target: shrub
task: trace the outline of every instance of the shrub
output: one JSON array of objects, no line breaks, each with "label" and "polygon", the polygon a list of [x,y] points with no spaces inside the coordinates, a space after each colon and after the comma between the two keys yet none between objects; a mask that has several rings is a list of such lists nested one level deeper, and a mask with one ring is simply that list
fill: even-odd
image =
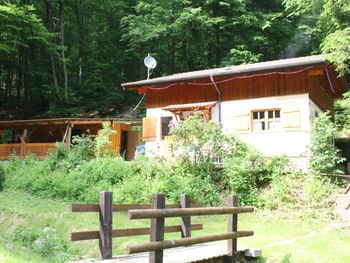
[{"label": "shrub", "polygon": [[179,201],[180,194],[185,193],[189,194],[193,202],[205,205],[214,205],[219,203],[220,199],[219,190],[215,183],[214,179],[216,176],[216,171],[215,164],[211,162],[202,162],[194,163],[189,160],[178,160],[175,164],[173,169],[177,179],[177,184],[173,184],[177,186],[173,191],[173,197],[174,201]]},{"label": "shrub", "polygon": [[50,227],[46,227],[42,229],[23,227],[18,227],[15,232],[12,238],[17,242],[29,249],[33,250],[39,254],[44,258],[50,259],[50,262],[65,262],[69,260],[72,256],[74,252],[72,248],[66,238],[60,234],[57,233],[54,229]]},{"label": "shrub", "polygon": [[312,127],[311,136],[311,146],[310,144],[311,157],[310,164],[311,172],[316,175],[319,175],[323,173],[331,175],[336,175],[342,172],[338,169],[337,170],[337,165],[343,161],[343,158],[340,157],[339,150],[334,146],[333,139],[334,134],[336,130],[335,126],[330,119],[329,113],[321,113],[315,120]]},{"label": "shrub", "polygon": [[2,165],[0,165],[0,190],[1,192],[4,188],[5,178],[5,171]]},{"label": "shrub", "polygon": [[103,127],[95,138],[94,145],[94,153],[97,158],[108,155],[112,155],[110,136],[114,134],[115,134],[116,131],[112,130],[111,127],[111,122],[103,122]]},{"label": "shrub", "polygon": [[239,196],[239,203],[244,204],[258,205],[259,198],[258,197],[258,187],[259,183],[264,181],[267,171],[263,161],[260,157],[256,152],[252,151],[244,157],[225,159],[223,170],[223,183],[222,187],[226,190],[233,192]]},{"label": "shrub", "polygon": [[275,176],[272,180],[270,186],[262,192],[261,196],[262,206],[269,209],[282,209],[293,208],[301,206],[306,203],[306,197],[303,188],[303,184],[306,178],[304,174],[292,173],[286,173],[279,176]]},{"label": "shrub", "polygon": [[172,142],[170,146],[176,156],[184,159],[191,158],[194,162],[203,161],[214,158],[220,158],[221,151],[226,143],[226,136],[222,132],[222,126],[212,121],[206,121],[201,114],[197,113],[197,114],[190,116],[186,119],[170,129],[170,133],[172,137]]}]

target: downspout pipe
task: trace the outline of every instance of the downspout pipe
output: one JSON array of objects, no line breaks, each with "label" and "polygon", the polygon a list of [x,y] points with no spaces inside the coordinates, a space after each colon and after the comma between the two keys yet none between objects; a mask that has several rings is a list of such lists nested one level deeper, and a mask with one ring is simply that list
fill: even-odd
[{"label": "downspout pipe", "polygon": [[219,115],[219,121],[221,124],[221,92],[218,87],[214,79],[212,74],[210,74],[210,79],[214,86],[217,92],[218,107]]}]

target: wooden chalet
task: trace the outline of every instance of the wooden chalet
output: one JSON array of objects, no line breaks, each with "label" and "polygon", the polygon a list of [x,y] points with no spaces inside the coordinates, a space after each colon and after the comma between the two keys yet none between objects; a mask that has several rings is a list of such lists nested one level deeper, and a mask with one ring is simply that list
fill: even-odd
[{"label": "wooden chalet", "polygon": [[64,142],[70,147],[72,143],[72,137],[78,135],[86,134],[97,135],[104,122],[111,122],[111,128],[116,132],[110,138],[112,145],[112,151],[117,154],[124,156],[127,161],[133,159],[135,152],[135,148],[139,143],[139,132],[131,128],[140,124],[139,120],[134,120],[111,118],[57,118],[55,119],[42,119],[22,120],[0,121],[0,137],[7,137],[7,143],[0,143],[0,160],[4,160],[9,159],[12,153],[22,157],[30,153],[35,155],[39,158],[46,157],[50,150],[54,149],[57,142]]},{"label": "wooden chalet", "polygon": [[303,167],[307,166],[308,155],[307,151],[310,140],[310,132],[313,120],[321,112],[328,111],[333,112],[334,100],[341,97],[347,89],[347,84],[345,78],[338,78],[334,65],[329,62],[324,55],[313,56],[285,59],[235,66],[181,73],[152,79],[126,83],[122,84],[123,89],[136,90],[141,94],[146,94],[146,102],[147,114],[143,121],[143,137],[146,142],[146,152],[157,152],[162,153],[162,144],[166,149],[166,140],[168,142],[169,124],[173,119],[182,120],[196,111],[202,112],[206,119],[222,123],[225,133],[233,133],[265,154],[270,156],[284,154],[295,160],[303,160]]}]

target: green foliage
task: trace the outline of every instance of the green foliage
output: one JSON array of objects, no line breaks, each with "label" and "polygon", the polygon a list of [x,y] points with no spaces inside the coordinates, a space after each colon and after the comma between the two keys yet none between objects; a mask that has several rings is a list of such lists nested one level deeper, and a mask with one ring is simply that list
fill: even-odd
[{"label": "green foliage", "polygon": [[5,130],[3,134],[0,137],[0,143],[5,143],[3,144],[10,143],[11,143],[12,139],[12,132],[13,131]]},{"label": "green foliage", "polygon": [[[140,99],[136,94],[122,91],[119,83],[144,78],[145,72],[139,62],[149,51],[156,57],[159,63],[154,75],[160,76],[167,74],[226,65],[238,64],[279,58],[293,36],[296,26],[295,21],[288,16],[281,1],[272,0],[260,1],[184,1],[146,0],[128,1],[124,0],[94,1],[56,1],[0,1],[0,55],[0,77],[3,81],[0,91],[1,99],[1,110],[21,110],[25,116],[32,115],[38,111],[51,116],[59,117],[79,115],[90,112],[97,116],[111,116],[120,115]],[[59,25],[64,16],[64,33]],[[66,88],[65,74],[69,80]],[[63,35],[65,43],[61,42]]]},{"label": "green foliage", "polygon": [[1,192],[4,188],[5,176],[5,171],[2,165],[0,163],[0,190]]},{"label": "green foliage", "polygon": [[321,47],[322,51],[327,54],[327,59],[335,64],[340,75],[344,76],[346,74],[350,73],[350,34],[350,28],[346,28],[342,30],[338,30],[333,33],[329,34],[324,40]]},{"label": "green foliage", "polygon": [[284,0],[284,4],[291,17],[299,20],[299,34],[304,35],[304,37],[300,37],[305,40],[303,43],[299,43],[300,50],[305,49],[307,54],[312,53],[318,53],[322,51],[323,53],[327,54],[327,58],[336,65],[338,73],[342,75],[349,73],[350,64],[349,51],[350,36],[349,27],[350,17],[349,4],[348,0],[314,0],[310,1],[294,0]]},{"label": "green foliage", "polygon": [[206,121],[200,113],[199,113],[192,116],[190,116],[185,120],[178,123],[178,124],[171,128],[170,133],[172,137],[172,141],[170,147],[177,158],[186,159],[191,158],[195,163],[198,162],[221,160],[225,157],[226,158],[243,154],[247,150],[248,146],[237,139],[237,138],[232,135],[227,135],[222,132],[222,126],[219,124],[212,121]]},{"label": "green foliage", "polygon": [[226,141],[224,136],[221,130],[221,125],[218,124],[212,121],[207,122],[200,113],[190,116],[184,121],[179,122],[179,124],[171,128],[170,133],[172,137],[172,142],[170,146],[175,153],[175,155],[180,155],[184,160],[191,156],[195,162],[203,161],[209,158],[219,158],[218,154],[224,146]]},{"label": "green foliage", "polygon": [[42,256],[44,260],[49,258],[51,262],[64,262],[71,259],[72,248],[67,240],[61,236],[63,233],[57,233],[56,230],[50,227],[46,227],[40,230],[33,227],[28,228],[22,227],[17,227],[13,236],[13,241],[11,242],[16,242]]},{"label": "green foliage", "polygon": [[312,126],[310,150],[311,152],[310,169],[312,174],[319,175],[323,173],[330,175],[336,175],[342,172],[337,169],[337,165],[343,161],[339,154],[339,150],[334,146],[333,138],[336,130],[335,126],[331,120],[328,113],[321,113],[315,120]]},{"label": "green foliage", "polygon": [[115,134],[117,132],[111,129],[111,123],[109,122],[104,122],[103,125],[103,129],[99,131],[98,135],[95,137],[94,144],[94,152],[96,157],[98,158],[103,156],[112,154],[111,143],[110,139],[111,135]]},{"label": "green foliage", "polygon": [[249,149],[244,156],[237,156],[229,159],[225,159],[223,171],[223,183],[222,187],[226,190],[236,193],[239,197],[240,203],[245,204],[259,205],[259,198],[258,189],[270,181],[271,177],[271,171],[269,171],[266,161],[262,156],[253,149]]},{"label": "green foliage", "polygon": [[264,190],[261,196],[262,202],[265,207],[269,209],[289,209],[303,206],[305,203],[305,199],[302,185],[304,180],[303,174],[294,173],[293,171],[288,173],[279,175],[274,177],[271,182],[269,188]]},{"label": "green foliage", "polygon": [[342,135],[348,136],[349,135],[350,123],[350,92],[347,92],[343,94],[343,98],[336,101],[335,102],[335,123],[337,130],[337,132],[341,134]]},{"label": "green foliage", "polygon": [[218,192],[212,180],[212,175],[215,169],[211,164],[205,163],[194,163],[187,161],[181,161],[171,164],[163,160],[141,156],[131,163],[133,168],[132,176],[126,177],[119,187],[114,189],[114,198],[116,202],[125,203],[149,203],[152,193],[161,192],[166,194],[168,202],[179,202],[180,195],[184,193],[190,194],[193,202],[208,205],[218,204],[219,200]]},{"label": "green foliage", "polygon": [[305,212],[304,216],[310,218],[318,216],[316,211],[321,210],[326,210],[327,213],[331,213],[334,205],[334,195],[338,186],[321,176],[315,176],[302,173],[293,172],[293,170],[288,173],[273,178],[269,187],[261,193],[261,200],[264,207],[268,209],[277,209],[281,210],[296,209],[303,209]]},{"label": "green foliage", "polygon": [[[316,175],[325,172],[337,173],[333,165],[340,160],[331,141],[334,129],[327,115],[321,115],[315,122],[312,136],[316,136],[311,147],[313,154],[312,162],[313,174],[308,176],[296,172],[286,156],[267,158],[233,136],[224,135],[221,126],[212,122],[205,122],[200,116],[192,116],[171,130],[179,153],[174,159],[139,156],[129,163],[120,157],[101,153],[97,158],[93,157],[94,142],[90,136],[75,138],[72,149],[68,150],[65,144],[58,144],[56,149],[45,159],[39,162],[33,155],[21,160],[15,156],[9,161],[3,164],[5,177],[5,188],[20,189],[40,196],[85,202],[98,202],[98,191],[113,191],[115,203],[149,203],[152,193],[159,192],[165,193],[169,203],[178,202],[181,194],[186,193],[190,195],[193,202],[205,205],[214,205],[221,204],[225,195],[229,193],[237,193],[240,203],[273,209],[290,208],[305,206],[314,209],[330,205],[329,198],[336,186]],[[102,133],[105,139],[100,141],[101,149],[104,148],[110,133],[108,124],[106,133]],[[49,239],[43,246],[52,246]]]}]

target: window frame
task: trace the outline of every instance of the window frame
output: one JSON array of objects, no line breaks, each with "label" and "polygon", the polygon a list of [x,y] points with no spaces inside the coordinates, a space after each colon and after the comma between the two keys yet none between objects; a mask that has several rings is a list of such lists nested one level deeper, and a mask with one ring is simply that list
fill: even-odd
[{"label": "window frame", "polygon": [[[169,122],[170,125],[170,122],[174,120],[174,116],[161,116],[160,119],[160,139],[163,140],[165,139],[165,136],[169,136],[169,134],[167,135],[163,135],[163,124],[162,119],[168,118],[172,118],[171,119]],[[170,127],[169,130],[170,132]]]},{"label": "window frame", "polygon": [[[279,131],[279,129],[272,129],[258,130],[254,129],[254,114],[256,111],[259,115],[260,112],[264,112],[264,118],[265,128],[268,127],[268,123],[269,119],[268,116],[268,112],[272,111],[274,112],[279,111],[280,113],[280,118],[279,116],[280,122],[281,124],[282,122],[281,114],[282,112],[281,108],[267,108],[263,109],[251,110],[251,131],[254,132],[270,132]],[[274,116],[273,120],[277,119],[275,117]],[[281,129],[282,131],[282,126]],[[275,114],[273,115],[275,116]]]}]

